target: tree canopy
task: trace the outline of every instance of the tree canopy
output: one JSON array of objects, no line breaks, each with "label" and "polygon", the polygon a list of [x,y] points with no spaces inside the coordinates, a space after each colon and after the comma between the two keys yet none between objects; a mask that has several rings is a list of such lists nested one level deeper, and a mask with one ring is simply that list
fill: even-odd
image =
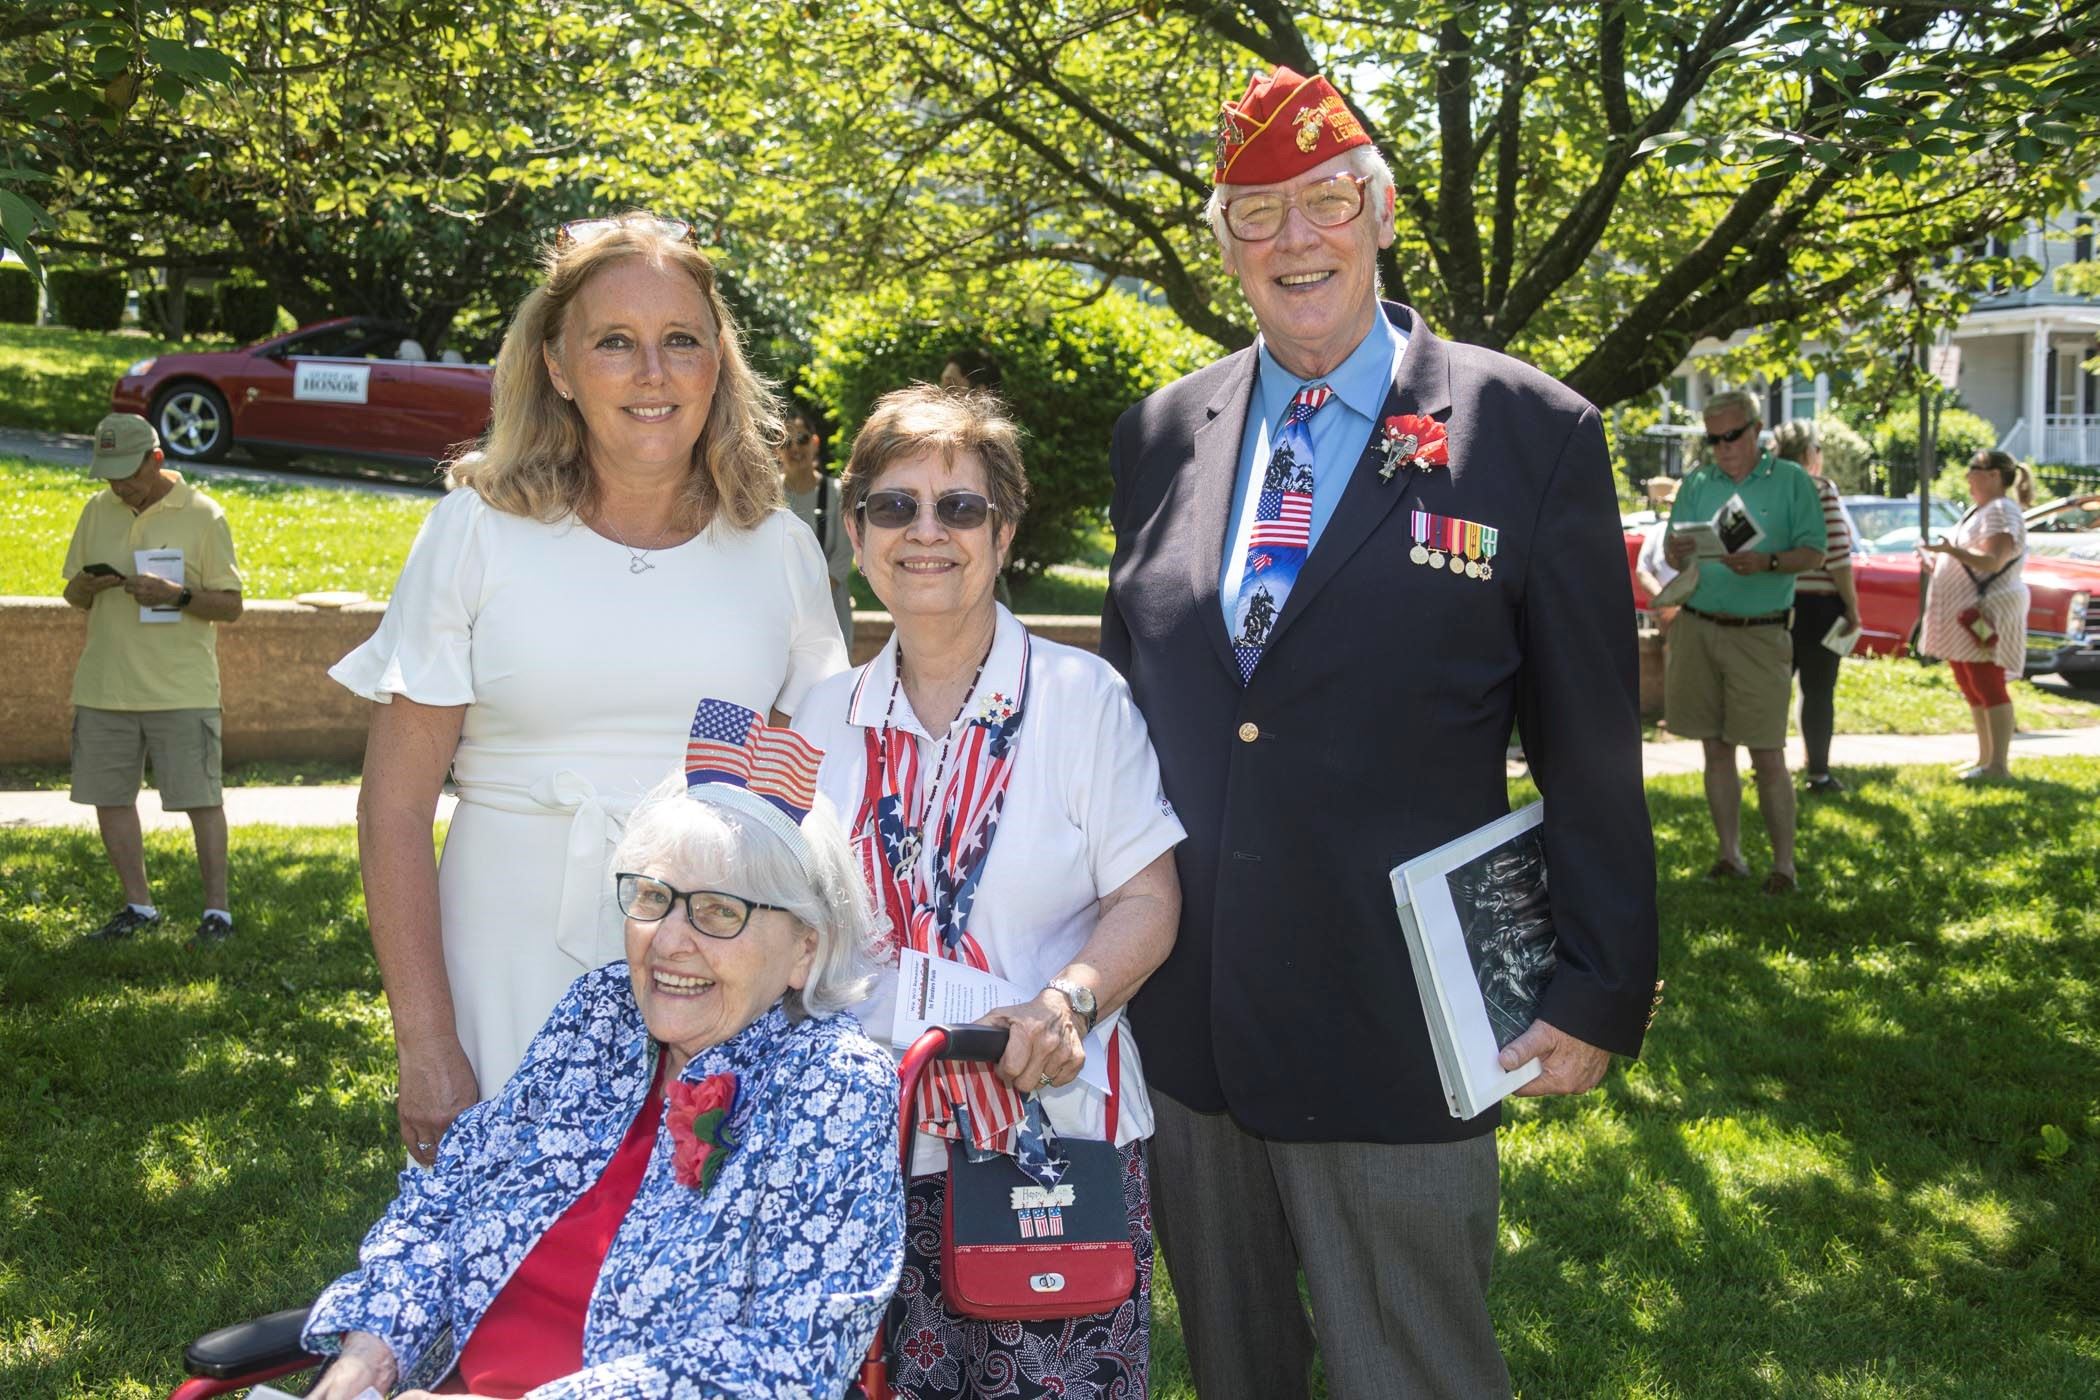
[{"label": "tree canopy", "polygon": [[1039,315],[1119,281],[1163,302],[1186,327],[1226,348],[1247,342],[1253,326],[1204,225],[1216,113],[1254,71],[1279,62],[1332,77],[1397,173],[1401,234],[1380,267],[1387,295],[1413,303],[1439,331],[1524,355],[1604,405],[1652,390],[1700,339],[1765,327],[1758,352],[1778,364],[1809,339],[1882,324],[1889,299],[1930,282],[1943,309],[1964,292],[1932,259],[2067,202],[2100,161],[2100,1],[1859,5],[1762,0],[1349,4],[1301,12],[1267,0],[824,0],[755,9],[721,0],[465,0],[218,0],[204,9],[96,0],[25,0],[0,26],[0,65],[30,75],[22,93],[0,95],[0,230],[26,252],[36,200],[53,214],[36,247],[172,269],[255,268],[297,316],[369,310],[410,320],[433,345],[455,330],[486,343],[529,276],[535,248],[562,217],[636,203],[690,218],[730,267],[742,307],[779,341],[779,360],[840,294],[910,290],[922,308]]}]

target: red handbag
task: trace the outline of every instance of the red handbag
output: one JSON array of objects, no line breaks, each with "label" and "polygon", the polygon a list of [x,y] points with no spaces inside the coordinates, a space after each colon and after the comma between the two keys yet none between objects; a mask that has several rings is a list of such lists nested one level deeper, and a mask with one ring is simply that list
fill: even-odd
[{"label": "red handbag", "polygon": [[[1005,1155],[972,1162],[963,1143],[951,1142],[943,1214],[942,1293],[946,1306],[959,1315],[982,1320],[1048,1320],[1111,1312],[1129,1298],[1136,1284],[1136,1269],[1124,1196],[1122,1158],[1114,1144],[1117,1119],[1116,1093],[1110,1092],[1104,1142],[1059,1138],[1067,1169],[1056,1187],[1041,1187]],[[1116,1037],[1111,1036],[1108,1058],[1110,1085],[1118,1084]]]}]

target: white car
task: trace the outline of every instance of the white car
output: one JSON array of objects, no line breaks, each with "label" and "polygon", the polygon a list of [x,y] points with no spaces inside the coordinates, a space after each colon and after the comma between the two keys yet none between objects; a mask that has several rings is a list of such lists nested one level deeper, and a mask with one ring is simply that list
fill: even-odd
[{"label": "white car", "polygon": [[2100,495],[2080,494],[2049,502],[2029,510],[2024,517],[2028,533],[2028,548],[2031,554],[2060,556],[2100,564]]}]

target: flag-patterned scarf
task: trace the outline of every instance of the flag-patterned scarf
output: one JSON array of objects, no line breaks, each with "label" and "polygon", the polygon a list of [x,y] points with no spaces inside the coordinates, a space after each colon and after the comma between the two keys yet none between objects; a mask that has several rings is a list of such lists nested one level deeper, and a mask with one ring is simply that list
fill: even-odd
[{"label": "flag-patterned scarf", "polygon": [[[1018,675],[985,694],[983,677],[964,703],[963,730],[954,738],[941,793],[926,793],[918,743],[910,733],[886,724],[866,731],[866,782],[853,827],[855,850],[889,921],[893,944],[991,972],[986,955],[968,929],[975,897],[1000,820],[1025,711],[1031,645],[1024,631]],[[956,1106],[964,1106],[973,1146],[1015,1155],[1027,1170],[1030,1156],[1047,1156],[1040,1113],[986,1065],[936,1062],[921,1079],[917,1106],[921,1127],[944,1139],[961,1137]],[[935,831],[930,860],[918,858],[917,832]]]}]

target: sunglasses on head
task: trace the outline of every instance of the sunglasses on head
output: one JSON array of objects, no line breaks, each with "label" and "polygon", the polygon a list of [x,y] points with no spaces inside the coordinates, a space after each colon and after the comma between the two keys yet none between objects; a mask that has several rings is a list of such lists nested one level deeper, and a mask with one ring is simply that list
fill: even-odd
[{"label": "sunglasses on head", "polygon": [[[867,524],[884,529],[905,529],[919,519],[923,506],[921,500],[909,492],[898,490],[877,490],[869,493],[859,504],[858,508]],[[996,508],[983,494],[969,491],[953,491],[942,494],[931,503],[939,524],[951,529],[973,529],[983,526]]]},{"label": "sunglasses on head", "polygon": [[653,233],[675,241],[694,242],[693,227],[688,221],[645,214],[631,214],[618,217],[585,219],[563,223],[557,229],[555,243],[558,250],[589,243],[621,229],[630,228]]},{"label": "sunglasses on head", "polygon": [[1709,447],[1722,444],[1735,442],[1758,425],[1753,422],[1744,424],[1724,433],[1704,433],[1704,441]]}]

